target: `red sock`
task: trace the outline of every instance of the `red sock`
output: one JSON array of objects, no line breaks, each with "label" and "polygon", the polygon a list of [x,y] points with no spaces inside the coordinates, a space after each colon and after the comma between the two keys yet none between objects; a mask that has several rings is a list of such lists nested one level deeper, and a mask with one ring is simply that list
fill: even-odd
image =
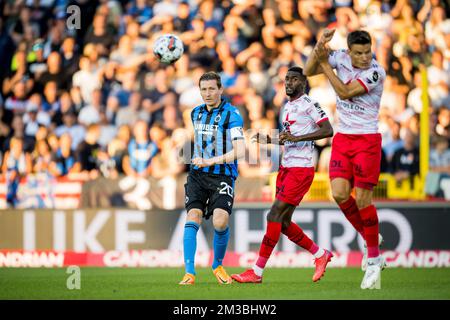
[{"label": "red sock", "polygon": [[375,206],[371,205],[365,208],[361,209],[360,208],[360,212],[364,227],[365,238],[367,246],[368,254],[368,258],[371,258],[379,256],[379,246],[378,242],[379,228],[377,213]]},{"label": "red sock", "polygon": [[361,235],[365,240],[365,238],[364,227],[360,212],[356,204],[355,200],[351,195],[348,200],[338,205],[342,211],[347,219]]},{"label": "red sock", "polygon": [[303,231],[298,225],[292,222],[291,223],[288,228],[286,228],[283,232],[289,239],[290,240],[311,253],[311,254],[315,254],[318,250],[319,248]]},{"label": "red sock", "polygon": [[256,265],[261,268],[264,268],[274,248],[278,242],[281,234],[281,223],[277,222],[273,222],[269,221],[267,225],[266,233],[261,244],[259,255]]}]

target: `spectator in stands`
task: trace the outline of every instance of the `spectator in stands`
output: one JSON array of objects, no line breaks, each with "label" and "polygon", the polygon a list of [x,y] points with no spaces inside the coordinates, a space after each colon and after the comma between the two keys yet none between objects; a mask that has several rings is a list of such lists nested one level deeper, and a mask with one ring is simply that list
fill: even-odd
[{"label": "spectator in stands", "polygon": [[392,160],[390,163],[390,171],[394,176],[397,182],[400,183],[404,180],[409,179],[413,186],[413,177],[419,173],[419,150],[415,143],[415,136],[411,131],[407,130],[405,134],[404,141],[404,146],[396,151],[393,156]]},{"label": "spectator in stands", "polygon": [[62,67],[66,76],[68,80],[72,79],[74,73],[77,71],[79,63],[80,56],[76,49],[76,41],[74,37],[69,37],[64,40],[61,49]]},{"label": "spectator in stands", "polygon": [[52,157],[51,152],[50,146],[47,140],[38,140],[35,145],[35,149],[32,155],[33,165],[33,173],[41,173],[48,174],[50,171],[50,165]]},{"label": "spectator in stands", "polygon": [[102,104],[102,92],[99,88],[93,90],[91,102],[85,106],[81,109],[78,115],[78,123],[87,127],[91,124],[100,123],[100,113],[103,112],[104,107]]},{"label": "spectator in stands", "polygon": [[51,116],[54,116],[56,112],[60,109],[60,104],[58,94],[58,86],[57,82],[53,81],[49,81],[45,83],[43,94],[44,92],[44,98],[42,104],[42,110],[46,112]]},{"label": "spectator in stands", "polygon": [[134,125],[135,122],[141,118],[142,108],[141,94],[138,92],[132,92],[129,98],[129,101],[126,107],[123,107],[118,110],[115,118],[115,122],[116,126],[128,125],[130,126]]},{"label": "spectator in stands", "polygon": [[54,82],[57,86],[58,89],[67,89],[67,81],[69,80],[65,70],[62,67],[62,61],[61,56],[58,51],[54,51],[50,53],[47,59],[47,70],[40,74],[36,80],[36,84],[35,89],[38,92],[42,92],[44,88],[48,82]]},{"label": "spectator in stands", "polygon": [[429,172],[426,178],[425,191],[427,195],[438,197],[444,197],[444,193],[441,187],[441,180],[450,178],[450,156],[449,141],[445,137],[439,136],[435,136],[430,153],[429,167]]},{"label": "spectator in stands", "polygon": [[17,195],[20,182],[21,178],[23,178],[32,171],[32,164],[31,157],[28,153],[24,152],[23,145],[23,140],[20,138],[12,137],[10,144],[10,150],[6,151],[4,155],[2,167],[2,171],[5,175],[7,188],[6,199],[7,205],[11,207],[15,207],[17,203]]},{"label": "spectator in stands", "polygon": [[[160,152],[156,154],[152,161],[152,177],[157,179],[161,179],[167,177],[175,177],[184,171],[185,167],[183,162],[179,161],[178,155],[177,140],[176,142],[177,137],[170,137],[165,134],[163,128],[154,126],[150,134],[153,141],[159,141],[159,146]],[[158,127],[157,131],[154,130]]]},{"label": "spectator in stands", "polygon": [[[24,93],[23,96],[24,96],[31,91],[34,85],[34,75],[30,72],[27,61],[27,54],[25,50],[19,50],[13,57],[11,63],[8,67],[5,72],[5,78],[2,84],[2,92],[5,97],[10,95],[12,93],[17,97],[16,93],[13,93],[18,83],[22,83],[21,89]],[[5,106],[9,109],[14,109],[16,108]],[[18,98],[22,98],[21,94]]]},{"label": "spectator in stands", "polygon": [[30,153],[34,150],[35,140],[34,136],[30,136],[25,134],[25,129],[22,115],[15,115],[12,120],[11,129],[8,136],[5,140],[3,147],[3,152],[11,148],[10,141],[14,138],[19,138],[22,142],[22,147],[25,153]]},{"label": "spectator in stands", "polygon": [[100,44],[100,54],[107,54],[114,43],[115,39],[113,27],[107,24],[107,17],[102,14],[96,14],[94,18],[91,26],[87,32],[84,41],[85,43]]},{"label": "spectator in stands", "polygon": [[56,152],[52,154],[52,158],[50,163],[49,170],[54,177],[60,177],[69,175],[71,173],[80,172],[80,163],[76,161],[75,154],[71,147],[72,143],[72,139],[69,133],[63,133],[59,139],[59,147]]},{"label": "spectator in stands", "polygon": [[402,139],[400,137],[400,127],[401,129],[400,123],[399,123],[395,121],[391,121],[390,124],[390,130],[391,138],[383,147],[388,162],[391,162],[394,155],[396,151],[404,147],[404,143]]},{"label": "spectator in stands", "polygon": [[15,114],[22,115],[26,112],[27,98],[29,92],[27,89],[26,81],[23,77],[23,79],[15,83],[12,90],[12,95],[8,97],[5,101],[4,106],[5,104],[5,109],[9,110]]},{"label": "spectator in stands", "polygon": [[74,87],[78,87],[80,91],[82,98],[84,102],[89,103],[91,99],[93,90],[96,89],[101,88],[101,83],[99,74],[99,70],[94,70],[93,66],[88,57],[80,57],[79,66],[80,70],[74,73],[72,79],[72,83]]},{"label": "spectator in stands", "polygon": [[158,153],[158,147],[149,137],[149,132],[147,124],[143,120],[139,120],[134,124],[133,131],[133,136],[128,145],[128,153],[123,160],[123,167],[126,175],[132,177],[148,177],[151,172],[151,164],[153,157]]},{"label": "spectator in stands", "polygon": [[441,136],[437,136],[434,144],[434,148],[431,149],[430,154],[430,160],[429,164],[430,168],[430,171],[438,173],[446,174],[448,177],[450,174],[450,156],[449,141],[445,137]]},{"label": "spectator in stands", "polygon": [[445,137],[450,141],[450,109],[445,107],[441,107],[438,111],[438,122],[436,126],[436,133]]},{"label": "spectator in stands", "polygon": [[58,137],[67,132],[71,135],[72,139],[72,149],[75,150],[84,138],[85,134],[85,129],[81,125],[77,124],[76,114],[72,109],[62,115],[63,120],[63,124],[55,129],[55,133]]},{"label": "spectator in stands", "polygon": [[98,141],[100,134],[100,126],[97,124],[91,124],[87,129],[86,134],[84,139],[78,146],[75,152],[76,156],[76,160],[80,165],[80,169],[82,174],[89,179],[94,180],[99,177],[99,166],[101,161],[105,158],[105,154],[100,148]]},{"label": "spectator in stands", "polygon": [[444,69],[444,61],[442,51],[437,50],[432,53],[431,59],[432,65],[428,67],[427,71],[429,86],[429,94],[431,101],[432,105],[436,107],[445,105],[450,109],[450,93],[449,89],[450,85],[450,73]]}]

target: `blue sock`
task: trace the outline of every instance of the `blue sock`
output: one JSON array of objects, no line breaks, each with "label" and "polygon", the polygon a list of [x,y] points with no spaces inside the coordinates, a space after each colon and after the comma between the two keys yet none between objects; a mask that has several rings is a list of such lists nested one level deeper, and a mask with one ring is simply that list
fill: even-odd
[{"label": "blue sock", "polygon": [[184,234],[184,255],[185,269],[186,273],[189,273],[195,275],[195,271],[194,262],[197,244],[197,238],[196,240],[197,232],[199,229],[199,225],[193,221],[189,221],[185,223]]},{"label": "blue sock", "polygon": [[214,251],[214,258],[212,266],[213,269],[215,269],[222,264],[223,259],[225,255],[230,234],[228,226],[225,230],[221,231],[215,230],[214,235],[213,241]]}]

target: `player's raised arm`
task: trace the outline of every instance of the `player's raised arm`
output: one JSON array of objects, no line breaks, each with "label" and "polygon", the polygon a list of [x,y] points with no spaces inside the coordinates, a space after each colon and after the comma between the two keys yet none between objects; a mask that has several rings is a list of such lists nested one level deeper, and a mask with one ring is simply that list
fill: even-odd
[{"label": "player's raised arm", "polygon": [[334,34],[335,30],[335,29],[332,30],[328,29],[324,29],[322,36],[316,44],[312,52],[309,56],[305,64],[304,71],[303,71],[305,76],[312,76],[323,73],[325,72],[322,69],[315,53],[316,51],[319,47],[323,47],[325,50],[327,44],[332,38]]},{"label": "player's raised arm", "polygon": [[357,96],[361,95],[366,93],[366,89],[358,80],[354,80],[347,84],[344,83],[334,72],[332,67],[328,61],[328,53],[325,47],[321,46],[316,49],[315,52],[316,58],[319,62],[321,68],[324,74],[326,75],[337,94],[341,100],[345,100]]}]

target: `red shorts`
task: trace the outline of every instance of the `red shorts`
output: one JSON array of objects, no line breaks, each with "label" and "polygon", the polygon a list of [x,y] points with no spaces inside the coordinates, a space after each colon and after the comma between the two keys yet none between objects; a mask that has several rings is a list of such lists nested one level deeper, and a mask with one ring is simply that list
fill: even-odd
[{"label": "red shorts", "polygon": [[276,199],[295,206],[298,206],[300,202],[304,196],[308,191],[313,181],[314,175],[314,167],[284,167],[280,166],[276,182]]},{"label": "red shorts", "polygon": [[380,171],[381,155],[381,134],[377,133],[373,134],[346,134],[338,133],[333,137],[331,155],[329,169],[330,180],[340,177],[349,180],[353,186],[369,190],[372,190],[378,183]]}]

